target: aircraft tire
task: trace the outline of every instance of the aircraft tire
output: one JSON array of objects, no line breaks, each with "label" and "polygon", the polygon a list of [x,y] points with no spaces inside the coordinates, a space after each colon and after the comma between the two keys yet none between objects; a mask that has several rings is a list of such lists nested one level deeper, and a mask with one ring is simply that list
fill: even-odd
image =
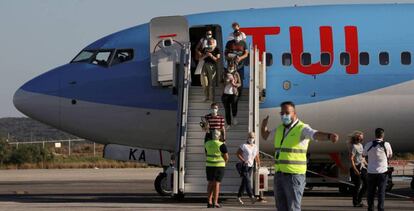
[{"label": "aircraft tire", "polygon": [[167,174],[163,172],[161,172],[156,178],[154,182],[154,185],[156,192],[162,196],[166,196],[171,194],[171,191],[167,189]]}]

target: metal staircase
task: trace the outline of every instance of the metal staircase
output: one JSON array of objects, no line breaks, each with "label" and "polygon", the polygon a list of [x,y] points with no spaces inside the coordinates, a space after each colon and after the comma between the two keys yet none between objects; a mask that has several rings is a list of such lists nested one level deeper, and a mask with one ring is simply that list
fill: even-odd
[{"label": "metal staircase", "polygon": [[[191,87],[190,89],[188,113],[188,127],[185,164],[185,175],[184,179],[185,185],[185,192],[198,193],[205,193],[207,185],[205,169],[205,161],[204,140],[205,132],[203,132],[199,124],[201,117],[209,113],[210,113],[210,103],[205,103],[202,88],[198,87]],[[240,184],[240,178],[235,167],[237,160],[236,153],[239,146],[247,140],[249,107],[248,98],[248,88],[243,91],[244,95],[239,102],[238,107],[238,116],[237,114],[238,125],[231,127],[227,132],[227,140],[225,144],[227,145],[230,159],[226,166],[225,176],[222,182],[221,191],[225,193],[232,193],[237,192]],[[224,116],[224,108],[221,99],[222,91],[218,88],[216,89],[215,102],[220,103],[220,114]]]},{"label": "metal staircase", "polygon": [[[207,193],[207,185],[205,167],[204,133],[199,124],[202,117],[210,112],[210,102],[205,102],[203,92],[201,87],[190,87],[191,76],[190,63],[191,58],[190,45],[185,44],[181,52],[180,66],[174,74],[174,86],[178,91],[177,133],[177,144],[175,155],[176,155],[172,181],[172,186],[173,194],[178,195],[186,193]],[[248,132],[252,131],[256,133],[256,143],[259,147],[259,108],[260,94],[265,76],[259,72],[265,72],[265,57],[260,63],[258,50],[250,48],[250,67],[249,88],[243,89],[243,95],[238,105],[237,125],[226,131],[226,144],[228,148],[230,159],[226,166],[225,175],[222,182],[221,189],[221,193],[236,193],[241,182],[235,166],[238,161],[236,153],[240,145],[246,141]],[[255,167],[253,177],[253,188],[256,195],[259,195],[259,183],[263,178],[259,179],[258,169]],[[220,103],[220,114],[224,116],[224,109],[221,101],[222,89],[216,87],[215,102]],[[263,190],[267,188],[260,188]]]}]

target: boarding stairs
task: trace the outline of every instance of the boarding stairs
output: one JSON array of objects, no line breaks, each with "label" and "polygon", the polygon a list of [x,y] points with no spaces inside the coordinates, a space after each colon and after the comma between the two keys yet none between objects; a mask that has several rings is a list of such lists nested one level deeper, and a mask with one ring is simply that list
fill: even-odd
[{"label": "boarding stairs", "polygon": [[[175,75],[177,76],[177,85],[179,105],[177,115],[177,143],[175,165],[173,179],[173,194],[196,193],[206,193],[207,189],[207,183],[205,169],[205,157],[204,140],[205,134],[200,126],[201,117],[203,117],[210,112],[210,106],[211,102],[204,102],[205,98],[201,87],[192,87],[191,84],[190,64],[191,60],[189,45],[185,45],[181,53],[180,67]],[[265,66],[264,62],[259,62],[258,50],[250,48],[250,62],[249,71],[250,75],[248,88],[243,88],[243,93],[238,105],[237,125],[232,125],[229,130],[226,130],[226,142],[229,152],[229,161],[226,166],[225,175],[221,187],[221,193],[237,193],[241,181],[235,166],[238,161],[236,153],[240,145],[247,140],[247,132],[254,131],[259,138],[259,107],[261,87],[259,69]],[[221,98],[223,88],[219,86],[216,89],[214,101],[219,103],[220,107],[219,113],[225,117],[224,109]],[[255,166],[253,177],[253,189],[256,195],[259,193],[258,170]],[[260,146],[258,137],[255,143]]]},{"label": "boarding stairs", "polygon": [[[184,185],[185,183],[185,192],[198,193],[205,193],[207,185],[205,167],[205,159],[204,140],[205,132],[203,132],[200,126],[200,117],[201,117],[211,112],[210,107],[211,102],[204,102],[204,95],[201,87],[191,87],[189,96],[188,113],[188,127],[186,151]],[[238,104],[238,113],[237,118],[238,124],[231,127],[227,132],[225,143],[229,151],[229,161],[226,165],[225,175],[221,187],[221,192],[226,193],[232,193],[237,192],[240,182],[240,178],[235,167],[238,160],[236,154],[238,147],[247,140],[249,111],[249,89],[243,89],[243,95]],[[222,88],[216,87],[215,102],[219,103],[219,111],[222,116],[224,116],[224,106],[221,102]]]}]

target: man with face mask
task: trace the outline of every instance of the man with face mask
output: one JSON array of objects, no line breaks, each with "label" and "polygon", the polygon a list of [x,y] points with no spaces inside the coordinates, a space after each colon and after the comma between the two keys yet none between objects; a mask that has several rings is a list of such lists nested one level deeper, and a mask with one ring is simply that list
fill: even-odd
[{"label": "man with face mask", "polygon": [[244,78],[244,68],[245,62],[249,54],[247,45],[245,41],[243,40],[242,33],[240,30],[236,30],[233,32],[234,38],[226,43],[225,52],[225,57],[227,61],[227,63],[235,63],[236,65],[237,72],[239,73],[241,80],[241,85],[238,89],[238,101],[242,95],[243,84]]},{"label": "man with face mask", "polygon": [[217,64],[220,59],[220,50],[217,46],[217,42],[213,37],[213,32],[209,28],[206,32],[206,37],[202,38],[196,47],[196,56],[199,62],[203,61],[204,62],[201,73],[200,77],[200,81],[202,86],[204,90],[205,97],[205,101],[214,101],[214,92],[217,70]]},{"label": "man with face mask", "polygon": [[240,31],[240,27],[239,23],[235,22],[234,23],[233,21],[232,26],[233,31],[229,34],[228,41],[236,39],[235,38],[235,32],[238,32],[239,30],[240,34],[241,35],[239,35],[242,40],[245,41],[246,41],[246,37],[245,33],[244,33]]},{"label": "man with face mask", "polygon": [[219,109],[219,107],[217,103],[212,103],[211,106],[211,113],[208,114],[204,116],[205,121],[208,123],[208,126],[205,137],[205,141],[206,141],[212,138],[213,131],[218,130],[220,131],[222,136],[221,136],[220,140],[225,140],[226,135],[225,122],[224,117],[218,113]]},{"label": "man with face mask", "polygon": [[276,205],[278,210],[289,211],[301,211],[301,201],[305,185],[307,165],[307,152],[309,141],[312,140],[337,142],[339,138],[337,134],[318,131],[314,130],[308,125],[299,120],[296,113],[294,102],[287,101],[280,104],[281,109],[280,116],[282,124],[273,130],[268,130],[267,126],[269,117],[268,115],[262,122],[261,129],[261,134],[264,139],[266,139],[273,133],[275,148],[275,177],[274,181],[275,199]]},{"label": "man with face mask", "polygon": [[218,203],[218,199],[220,190],[220,184],[224,176],[225,167],[227,162],[229,158],[228,154],[228,150],[226,146],[223,142],[219,140],[221,136],[219,129],[212,131],[212,139],[208,140],[205,144],[206,162],[206,175],[208,183],[207,191],[208,193],[208,201],[207,208],[219,208],[222,206]]}]

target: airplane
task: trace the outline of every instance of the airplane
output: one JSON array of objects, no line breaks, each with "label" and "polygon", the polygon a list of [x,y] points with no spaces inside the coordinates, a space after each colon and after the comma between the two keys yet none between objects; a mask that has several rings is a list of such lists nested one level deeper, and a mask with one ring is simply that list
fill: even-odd
[{"label": "airplane", "polygon": [[[258,60],[266,60],[267,66],[264,82],[266,86],[261,95],[259,121],[270,115],[269,127],[280,125],[279,106],[281,102],[289,100],[296,104],[299,118],[316,129],[338,133],[341,139],[337,144],[312,142],[309,148],[310,155],[329,155],[327,162],[346,169],[347,149],[347,135],[356,130],[364,131],[366,140],[372,140],[375,127],[383,127],[386,132],[386,138],[391,144],[395,152],[414,152],[414,145],[409,139],[414,136],[411,125],[414,120],[414,65],[411,60],[411,54],[414,50],[414,30],[410,28],[414,13],[414,4],[378,4],[368,5],[305,6],[214,12],[190,15],[153,18],[151,22],[135,26],[106,36],[88,45],[69,63],[53,69],[27,82],[16,91],[13,101],[16,108],[27,116],[80,137],[104,144],[139,148],[156,151],[174,153],[177,149],[177,116],[181,116],[179,95],[174,93],[174,69],[178,69],[176,59],[159,60],[163,49],[171,48],[176,54],[184,42],[191,42],[192,50],[208,28],[212,29],[220,50],[224,47],[233,22],[238,22],[247,37],[247,43],[257,48],[260,55]],[[273,155],[273,142],[271,137],[269,141],[260,139],[260,151]],[[190,90],[197,85],[196,80],[192,80]],[[128,151],[130,160],[133,151]],[[142,156],[137,154],[134,159]]]}]

